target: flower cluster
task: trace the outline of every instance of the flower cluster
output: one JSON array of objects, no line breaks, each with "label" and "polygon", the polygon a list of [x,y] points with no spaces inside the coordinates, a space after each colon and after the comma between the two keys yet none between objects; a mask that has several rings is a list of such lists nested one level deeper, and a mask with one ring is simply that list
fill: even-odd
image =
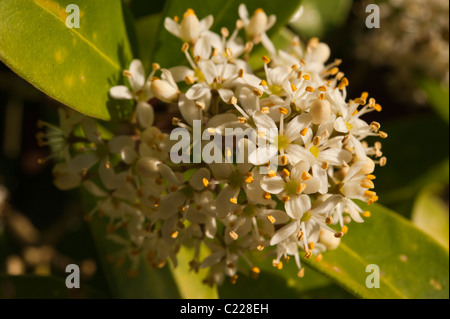
[{"label": "flower cluster", "polygon": [[[352,199],[373,203],[379,199],[374,191],[373,172],[376,164],[385,165],[379,141],[372,146],[363,140],[370,136],[388,137],[377,122],[366,123],[361,117],[367,113],[381,110],[381,106],[365,92],[355,99],[347,100],[348,80],[338,68],[341,61],[336,60],[328,64],[330,48],[314,38],[303,48],[296,37],[287,50],[277,50],[265,32],[277,21],[259,8],[250,17],[245,5],[241,5],[234,31],[222,28],[219,35],[209,30],[213,23],[212,15],[199,20],[192,9],[187,10],[182,18],[165,18],[165,28],[180,40],[180,47],[186,58],[186,64],[165,69],[154,62],[151,73],[147,78],[141,62],[135,59],[124,73],[130,85],[113,87],[110,91],[112,98],[136,100],[135,116],[125,124],[130,127],[129,134],[116,136],[103,131],[99,122],[78,114],[62,112],[60,128],[48,125],[46,133],[39,136],[40,143],[56,145],[64,160],[54,167],[55,183],[60,189],[70,189],[81,185],[97,198],[96,206],[86,218],[91,219],[96,215],[108,217],[109,238],[120,244],[133,263],[132,274],[143,259],[154,267],[163,267],[169,258],[175,263],[180,245],[193,245],[195,254],[190,264],[192,269],[209,268],[205,283],[220,284],[227,275],[234,283],[238,272],[250,269],[255,275],[260,272],[252,257],[260,252],[273,258],[273,265],[281,270],[284,262],[293,256],[302,277],[301,257],[321,259],[323,251],[337,247],[351,220],[360,222],[371,213],[361,209]],[[173,163],[170,159],[170,150],[176,141],[153,125],[155,115],[151,102],[156,100],[176,106],[171,125],[185,129],[192,134],[194,121],[200,122],[203,129],[211,136],[225,138],[225,128],[253,129],[260,137],[256,143],[246,137],[235,141],[236,149],[246,155],[240,163],[224,147],[218,155],[223,161],[207,163]],[[261,68],[255,71],[248,63],[250,55],[259,44],[269,53],[262,57]],[[199,252],[203,244],[208,247],[209,255],[201,260]],[[263,135],[268,130],[277,133],[269,138]],[[190,144],[188,150],[191,157],[196,145]]]}]

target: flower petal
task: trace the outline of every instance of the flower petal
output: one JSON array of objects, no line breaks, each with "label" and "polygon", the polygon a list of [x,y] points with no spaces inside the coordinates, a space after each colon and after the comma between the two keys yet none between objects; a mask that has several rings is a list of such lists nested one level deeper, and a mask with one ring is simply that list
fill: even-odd
[{"label": "flower petal", "polygon": [[310,209],[311,207],[311,201],[309,196],[307,195],[299,195],[301,196],[296,196],[288,200],[285,204],[286,213],[292,218],[295,219],[301,219],[304,213]]},{"label": "flower petal", "polygon": [[279,176],[275,176],[273,177],[264,177],[261,181],[261,187],[263,190],[272,194],[277,194],[281,193],[284,189],[285,181]]},{"label": "flower petal", "polygon": [[294,221],[288,224],[277,231],[272,238],[270,242],[270,246],[276,245],[281,242],[285,240],[297,232],[299,228],[298,223]]},{"label": "flower petal", "polygon": [[117,86],[115,86],[110,89],[109,93],[112,98],[117,99],[131,100],[134,99],[134,95],[133,94],[129,89],[128,87],[121,85]]}]

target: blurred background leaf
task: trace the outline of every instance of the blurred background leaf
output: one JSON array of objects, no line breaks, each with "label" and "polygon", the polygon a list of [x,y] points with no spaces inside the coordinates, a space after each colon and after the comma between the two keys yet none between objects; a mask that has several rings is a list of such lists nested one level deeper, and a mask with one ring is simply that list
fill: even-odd
[{"label": "blurred background leaf", "polygon": [[91,287],[81,283],[79,288],[67,289],[65,282],[65,278],[61,278],[53,276],[37,276],[33,275],[13,276],[0,275],[0,299],[100,299],[105,297],[102,294]]},{"label": "blurred background leaf", "polygon": [[351,10],[353,1],[351,0],[335,0],[331,1],[327,0],[303,0],[302,5],[304,14],[290,22],[289,26],[294,30],[302,35],[307,39],[313,37],[323,37],[326,33],[343,25],[347,20],[347,18]]},{"label": "blurred background leaf", "polygon": [[418,81],[419,87],[423,89],[427,96],[429,102],[431,106],[438,115],[449,124],[449,88],[444,85],[440,82],[437,81],[430,78],[423,78]]},{"label": "blurred background leaf", "polygon": [[449,231],[448,206],[439,195],[444,191],[443,186],[438,184],[429,184],[419,194],[414,204],[414,207],[412,215],[412,223],[415,225],[437,241],[448,250],[449,246]]}]

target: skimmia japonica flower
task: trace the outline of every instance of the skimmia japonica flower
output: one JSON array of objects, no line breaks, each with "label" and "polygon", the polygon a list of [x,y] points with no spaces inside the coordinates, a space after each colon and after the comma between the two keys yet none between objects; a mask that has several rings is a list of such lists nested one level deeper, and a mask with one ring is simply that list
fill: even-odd
[{"label": "skimmia japonica flower", "polygon": [[[129,68],[123,72],[127,85],[111,87],[111,98],[135,100],[135,115],[116,131],[105,131],[102,123],[72,112],[60,112],[60,127],[40,122],[43,131],[38,137],[41,145],[51,145],[59,161],[54,168],[55,184],[62,189],[84,187],[97,201],[86,217],[87,221],[102,216],[108,220],[108,237],[122,247],[117,253],[117,259],[127,255],[133,263],[129,275],[136,275],[139,263],[146,262],[155,268],[164,266],[169,259],[176,264],[180,245],[193,245],[195,253],[189,265],[194,270],[209,268],[205,283],[218,285],[227,277],[236,282],[239,271],[245,272],[245,264],[256,276],[260,271],[254,257],[257,253],[272,258],[274,266],[280,269],[293,256],[301,278],[304,274],[300,259],[314,257],[319,261],[326,249],[336,249],[351,220],[359,223],[371,214],[362,210],[353,200],[361,200],[371,204],[378,200],[374,187],[374,165],[385,166],[380,141],[371,146],[365,140],[368,136],[388,137],[377,122],[367,123],[363,118],[368,112],[381,111],[381,106],[365,92],[352,100],[347,97],[348,80],[339,69],[340,60],[328,62],[331,52],[326,44],[312,38],[303,48],[295,37],[289,48],[277,49],[265,33],[277,20],[260,9],[249,15],[245,5],[241,5],[234,31],[222,28],[219,34],[212,32],[213,17],[198,18],[193,10],[188,9],[182,18],[166,18],[164,25],[171,34],[180,39],[180,49],[186,57],[185,64],[160,66],[156,60],[148,77],[140,60],[133,60]],[[261,57],[261,68],[255,71],[249,63],[249,57],[257,45],[264,46],[270,55]],[[162,125],[150,102],[157,101],[166,105],[171,121]],[[202,259],[199,252],[202,246],[208,246],[209,255]]]}]

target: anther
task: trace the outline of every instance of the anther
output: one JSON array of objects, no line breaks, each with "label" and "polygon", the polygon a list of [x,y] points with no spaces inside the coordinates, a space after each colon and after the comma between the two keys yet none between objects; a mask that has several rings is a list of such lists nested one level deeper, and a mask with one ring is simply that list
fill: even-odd
[{"label": "anther", "polygon": [[269,214],[268,216],[267,214],[267,218],[271,224],[273,224],[277,221],[276,220],[273,216]]},{"label": "anther", "polygon": [[235,231],[230,231],[229,233],[230,237],[234,240],[237,240],[239,236],[238,235]]},{"label": "anther", "polygon": [[303,181],[307,181],[311,179],[312,178],[311,174],[307,173],[309,172],[304,171],[302,174],[302,176],[301,176]]},{"label": "anther", "polygon": [[185,42],[185,44],[184,42],[181,49],[183,53],[186,53],[187,52],[189,48],[189,44]]},{"label": "anther", "polygon": [[281,106],[278,110],[281,114],[285,115],[289,112],[288,111],[286,108],[282,107]]},{"label": "anther", "polygon": [[270,63],[270,59],[266,56],[262,56],[262,59],[265,64],[269,64]]}]

